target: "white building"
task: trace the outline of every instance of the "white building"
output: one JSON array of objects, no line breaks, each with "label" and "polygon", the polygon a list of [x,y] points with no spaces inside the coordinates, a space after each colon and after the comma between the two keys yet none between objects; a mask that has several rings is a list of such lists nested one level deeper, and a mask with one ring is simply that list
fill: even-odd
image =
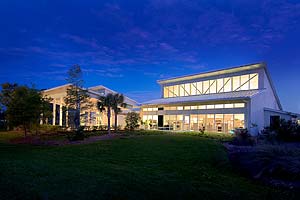
[{"label": "white building", "polygon": [[265,63],[256,63],[237,67],[197,74],[167,79],[158,81],[162,89],[162,98],[143,103],[141,113],[142,119],[146,128],[152,129],[173,130],[192,130],[196,131],[202,129],[209,132],[229,132],[236,128],[247,128],[254,135],[264,128],[278,122],[281,117],[288,120],[299,117],[299,115],[283,111],[280,101],[278,97]]},{"label": "white building", "polygon": [[[103,125],[107,125],[108,120],[106,112],[101,112],[96,108],[96,104],[100,96],[104,96],[110,93],[118,93],[114,91],[101,85],[99,86],[91,87],[87,89],[91,101],[95,106],[94,106],[88,110],[85,110],[84,113],[81,113],[81,125],[84,126],[90,126],[90,127]],[[50,97],[53,99],[50,105],[53,112],[53,118],[48,119],[47,123],[51,125],[56,125],[61,126],[68,127],[68,112],[63,110],[64,105],[65,107],[64,98],[66,94],[67,88],[71,85],[69,84],[64,85],[42,91],[43,95]],[[122,112],[118,116],[118,124],[124,128],[126,124],[125,123],[125,115],[129,112],[133,110],[137,107],[137,102],[125,96],[124,97],[124,102],[128,105],[127,108],[121,108]],[[114,126],[114,114],[112,110],[111,125]]]}]

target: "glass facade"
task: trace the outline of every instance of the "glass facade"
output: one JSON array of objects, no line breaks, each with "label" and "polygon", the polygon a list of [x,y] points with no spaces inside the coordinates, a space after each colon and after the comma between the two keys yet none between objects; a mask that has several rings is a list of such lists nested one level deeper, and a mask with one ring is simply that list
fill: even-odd
[{"label": "glass facade", "polygon": [[243,75],[224,78],[195,82],[188,83],[169,86],[163,86],[163,97],[165,98],[178,97],[198,95],[211,94],[246,90],[258,89],[258,77],[259,77],[258,73],[249,74]]}]

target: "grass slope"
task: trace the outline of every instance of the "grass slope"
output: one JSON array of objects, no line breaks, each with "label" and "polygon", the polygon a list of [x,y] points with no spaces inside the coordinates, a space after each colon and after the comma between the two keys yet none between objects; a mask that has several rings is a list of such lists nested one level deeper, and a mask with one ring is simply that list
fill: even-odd
[{"label": "grass slope", "polygon": [[296,199],[293,193],[289,192],[276,190],[256,184],[241,177],[233,172],[228,162],[224,149],[218,141],[207,138],[183,135],[148,135],[135,138],[106,141],[101,141],[93,144],[57,147],[41,147],[25,145],[11,145],[0,140],[0,198],[5,199],[274,199]]}]

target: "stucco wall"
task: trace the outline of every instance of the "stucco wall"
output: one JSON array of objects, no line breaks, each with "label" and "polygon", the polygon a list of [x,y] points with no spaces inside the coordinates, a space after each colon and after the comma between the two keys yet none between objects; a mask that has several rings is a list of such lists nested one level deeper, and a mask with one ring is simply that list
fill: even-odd
[{"label": "stucco wall", "polygon": [[260,80],[262,84],[260,84],[260,89],[262,89],[262,92],[256,95],[251,98],[251,124],[255,124],[257,125],[257,129],[254,128],[250,129],[251,134],[255,135],[256,133],[257,135],[257,131],[261,131],[263,128],[267,126],[265,118],[264,109],[264,108],[268,108],[276,110],[279,110],[279,106],[277,102],[269,81],[265,71],[264,71],[259,74],[260,76]]}]

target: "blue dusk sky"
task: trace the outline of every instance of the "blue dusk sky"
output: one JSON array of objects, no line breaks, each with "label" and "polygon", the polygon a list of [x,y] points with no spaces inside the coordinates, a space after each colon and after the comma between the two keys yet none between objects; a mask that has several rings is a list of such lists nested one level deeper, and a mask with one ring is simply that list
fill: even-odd
[{"label": "blue dusk sky", "polygon": [[283,1],[279,0],[205,0],[138,0],[134,1],[70,0],[0,0],[0,82],[16,82],[20,84],[35,84],[38,89],[49,88],[65,84],[66,72],[74,64],[79,64],[82,68],[84,73],[85,87],[103,85],[122,93],[140,102],[160,97],[160,87],[156,81],[160,79],[203,72],[218,69],[263,61],[267,63],[281,102],[285,110],[296,112],[300,112],[300,0]]}]

